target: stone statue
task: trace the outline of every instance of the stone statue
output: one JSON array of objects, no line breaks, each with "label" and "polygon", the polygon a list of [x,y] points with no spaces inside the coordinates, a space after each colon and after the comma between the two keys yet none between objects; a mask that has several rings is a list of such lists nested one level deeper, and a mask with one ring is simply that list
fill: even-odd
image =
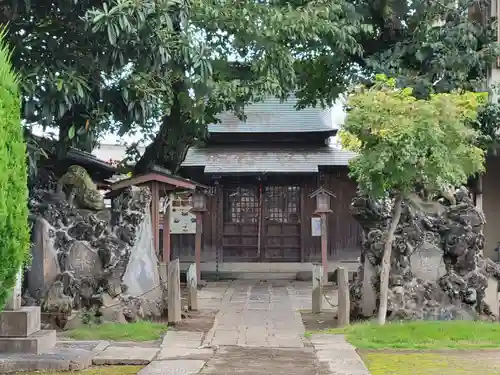
[{"label": "stone statue", "polygon": [[[482,255],[485,240],[482,232],[485,221],[484,215],[474,205],[469,192],[464,186],[455,191],[437,196],[438,200],[427,200],[417,194],[411,196],[404,200],[401,219],[395,234],[392,253],[390,280],[389,284],[388,319],[429,319],[436,320],[490,318],[498,317],[497,281],[500,277],[500,266]],[[351,311],[354,316],[369,318],[377,309],[381,265],[385,233],[389,224],[391,202],[375,202],[364,196],[359,194],[353,199],[351,210],[364,232],[362,247],[361,263],[351,289]],[[492,292],[493,298],[488,300],[486,290],[491,282],[494,284]]]},{"label": "stone statue", "polygon": [[59,181],[62,186],[69,188],[68,196],[68,200],[71,206],[74,199],[79,208],[89,209],[97,211],[102,210],[105,208],[104,200],[85,168],[78,165],[71,165]]}]

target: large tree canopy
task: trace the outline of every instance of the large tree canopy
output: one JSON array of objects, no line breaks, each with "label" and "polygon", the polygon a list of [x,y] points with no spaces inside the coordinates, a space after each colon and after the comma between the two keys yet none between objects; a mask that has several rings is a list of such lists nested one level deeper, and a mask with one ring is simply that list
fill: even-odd
[{"label": "large tree canopy", "polygon": [[[260,99],[267,95],[286,96],[298,87],[304,87],[326,63],[329,67],[329,78],[317,75],[316,80],[322,83],[309,91],[309,97],[324,103],[329,102],[345,89],[349,78],[350,58],[353,54],[361,56],[361,49],[356,39],[363,27],[353,5],[341,0],[334,2],[326,0],[302,1],[292,4],[286,2],[179,0],[117,0],[109,3],[94,0],[74,1],[61,0],[50,2],[32,0],[28,6],[22,1],[4,10],[0,23],[10,20],[9,37],[15,48],[14,62],[23,77],[24,117],[27,121],[58,127],[60,139],[73,146],[92,147],[92,141],[89,137],[108,130],[121,134],[137,130],[148,133],[154,128],[155,120],[161,118],[161,126],[146,159],[164,161],[173,169],[177,168],[185,148],[204,128],[204,124],[214,121],[214,115],[225,110],[238,110],[243,103]],[[328,40],[335,40],[334,45],[329,46]]]},{"label": "large tree canopy", "polygon": [[500,52],[496,38],[496,19],[490,16],[490,0],[397,0],[393,1],[383,0],[361,0],[359,8],[364,20],[374,27],[374,33],[360,40],[364,50],[363,58],[357,60],[367,72],[382,73],[400,79],[400,86],[413,86],[414,94],[424,98],[431,92],[449,92],[456,88],[469,89],[484,88],[487,72]]},{"label": "large tree canopy", "polygon": [[[23,116],[27,122],[57,127],[62,145],[91,149],[100,133],[108,131],[121,135],[137,131],[153,136],[153,141],[136,169],[147,169],[154,161],[176,171],[188,147],[196,139],[202,137],[206,124],[215,121],[215,115],[226,110],[240,111],[244,103],[259,100],[268,95],[283,97],[294,91],[300,100],[300,105],[329,105],[354,81],[361,77],[370,79],[378,72],[397,78],[402,85],[414,87],[415,96],[424,97],[431,91],[446,92],[456,88],[473,89],[484,86],[487,69],[499,54],[493,29],[493,20],[482,15],[488,14],[488,3],[483,0],[314,0],[237,0],[117,0],[106,2],[95,0],[68,1],[12,0],[10,6],[4,6],[0,12],[0,23],[9,22],[9,41],[15,48],[13,63],[22,76]],[[496,127],[496,120],[489,116],[489,126]]]}]

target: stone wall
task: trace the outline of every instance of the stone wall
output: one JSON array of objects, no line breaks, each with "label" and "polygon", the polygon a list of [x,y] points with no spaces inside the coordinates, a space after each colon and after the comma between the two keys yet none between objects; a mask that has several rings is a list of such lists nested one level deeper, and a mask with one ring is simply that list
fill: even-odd
[{"label": "stone wall", "polygon": [[[78,311],[97,311],[105,305],[122,306],[138,305],[137,310],[145,302],[151,303],[161,306],[154,311],[161,311],[162,297],[158,273],[158,262],[153,246],[150,211],[151,196],[150,189],[134,187],[124,190],[113,202],[111,210],[105,209],[98,211],[84,209],[70,204],[64,193],[59,191],[57,179],[47,171],[30,193],[30,211],[33,224],[32,235],[32,262],[27,274],[27,287],[24,294],[25,304],[41,304],[45,313],[53,314],[58,325],[64,325],[67,317]],[[130,313],[130,320],[134,320],[137,314]]]},{"label": "stone wall", "polygon": [[[498,304],[497,281],[500,276],[500,266],[482,255],[484,244],[483,228],[485,221],[484,215],[476,209],[469,193],[465,188],[459,188],[454,195],[456,202],[449,202],[443,199],[429,201],[416,194],[404,200],[402,216],[395,235],[392,251],[388,311],[390,319],[421,319],[438,320],[483,318],[494,319],[498,318]],[[378,307],[379,282],[385,236],[390,220],[391,202],[375,202],[362,195],[357,195],[352,202],[352,212],[364,230],[361,260],[357,275],[351,288],[351,311],[354,317],[368,318],[376,314]]]}]

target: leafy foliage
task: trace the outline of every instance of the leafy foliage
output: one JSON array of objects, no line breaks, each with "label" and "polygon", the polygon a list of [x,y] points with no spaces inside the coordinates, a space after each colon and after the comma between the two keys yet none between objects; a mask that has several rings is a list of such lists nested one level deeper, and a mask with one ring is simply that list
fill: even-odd
[{"label": "leafy foliage", "polygon": [[27,188],[26,145],[24,141],[20,118],[20,105],[17,75],[13,72],[11,64],[11,51],[5,41],[5,34],[3,30],[0,34],[0,168],[2,172],[0,176],[0,257],[1,261],[0,268],[0,309],[5,305],[7,298],[15,284],[17,275],[27,254],[30,240],[28,228]]},{"label": "leafy foliage", "polygon": [[374,197],[381,197],[388,192],[398,195],[404,195],[413,192],[417,185],[423,186],[432,191],[443,189],[450,185],[455,186],[466,182],[468,177],[484,170],[484,151],[475,145],[476,132],[467,125],[471,122],[477,120],[477,109],[485,100],[485,95],[471,92],[432,94],[428,100],[414,98],[411,88],[400,89],[395,86],[396,80],[377,75],[376,85],[368,89],[360,86],[350,97],[348,102],[349,110],[342,134],[344,147],[358,151],[359,155],[350,163],[350,174],[359,184],[362,190]]},{"label": "leafy foliage", "polygon": [[488,67],[500,53],[493,25],[495,20],[484,16],[489,13],[487,0],[273,0],[269,1],[163,0],[81,0],[75,3],[66,1],[14,0],[0,9],[0,23],[9,22],[8,42],[15,47],[13,62],[22,78],[23,118],[29,123],[55,127],[63,144],[89,150],[95,146],[101,133],[111,132],[119,136],[139,132],[144,134],[144,141],[153,140],[138,168],[157,162],[175,171],[184,157],[187,146],[204,137],[205,125],[214,121],[218,113],[228,110],[243,116],[242,108],[245,103],[260,100],[269,95],[285,98],[293,90],[300,99],[299,106],[329,105],[355,81],[382,73],[396,78],[400,87],[412,87],[414,96],[421,98],[428,97],[430,92],[450,92],[456,89],[473,90],[484,85]]},{"label": "leafy foliage", "polygon": [[361,0],[358,8],[365,21],[373,26],[374,32],[360,41],[364,48],[364,58],[358,61],[368,74],[381,73],[397,78],[401,87],[412,87],[417,98],[428,97],[431,92],[439,93],[452,91],[456,89],[473,90],[484,88],[487,72],[500,53],[499,45],[496,41],[496,19],[490,16],[490,1],[484,0],[380,0]]},{"label": "leafy foliage", "polygon": [[22,75],[23,116],[30,123],[37,123],[58,128],[60,139],[68,145],[91,150],[100,134],[110,131],[120,136],[138,131],[156,140],[147,157],[161,160],[173,159],[169,166],[175,169],[181,159],[187,145],[204,135],[205,124],[215,121],[215,114],[231,109],[240,114],[243,103],[260,100],[268,95],[284,97],[297,89],[306,102],[329,104],[349,84],[350,56],[363,53],[356,37],[365,29],[353,5],[345,0],[313,0],[257,2],[253,0],[232,1],[198,0],[115,0],[109,1],[83,0],[75,3],[59,0],[50,2],[17,0],[12,7],[5,7],[0,15],[0,22],[10,21],[9,38],[15,48],[14,63]]},{"label": "leafy foliage", "polygon": [[478,133],[477,143],[482,149],[495,155],[497,151],[500,132],[500,106],[498,102],[491,102],[481,106],[478,110],[478,116],[477,121],[472,122],[471,125]]}]

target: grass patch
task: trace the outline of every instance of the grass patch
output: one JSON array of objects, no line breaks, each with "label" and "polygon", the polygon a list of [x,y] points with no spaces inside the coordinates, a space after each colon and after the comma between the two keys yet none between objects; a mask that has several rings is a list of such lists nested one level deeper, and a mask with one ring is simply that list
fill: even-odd
[{"label": "grass patch", "polygon": [[101,340],[124,341],[151,341],[160,339],[167,330],[168,328],[166,324],[155,323],[147,321],[140,321],[126,324],[112,323],[108,323],[97,325],[89,325],[77,329],[66,331],[65,335],[73,339],[80,340]]},{"label": "grass patch", "polygon": [[472,374],[491,375],[500,375],[500,368],[497,363],[485,361],[481,358],[475,359],[473,352],[460,353],[454,350],[455,356],[444,353],[435,353],[429,352],[425,353],[391,353],[377,352],[361,353],[361,356],[370,371],[372,375],[468,375]]},{"label": "grass patch", "polygon": [[103,367],[95,367],[75,372],[27,372],[17,373],[14,375],[34,375],[38,374],[57,375],[64,375],[77,374],[75,373],[86,375],[135,375],[145,366],[105,366]]},{"label": "grass patch", "polygon": [[500,324],[491,322],[467,321],[414,321],[412,322],[394,322],[381,326],[370,323],[355,324],[351,326],[323,331],[323,333],[344,334],[349,343],[360,349],[466,349],[495,348],[500,347]]}]

